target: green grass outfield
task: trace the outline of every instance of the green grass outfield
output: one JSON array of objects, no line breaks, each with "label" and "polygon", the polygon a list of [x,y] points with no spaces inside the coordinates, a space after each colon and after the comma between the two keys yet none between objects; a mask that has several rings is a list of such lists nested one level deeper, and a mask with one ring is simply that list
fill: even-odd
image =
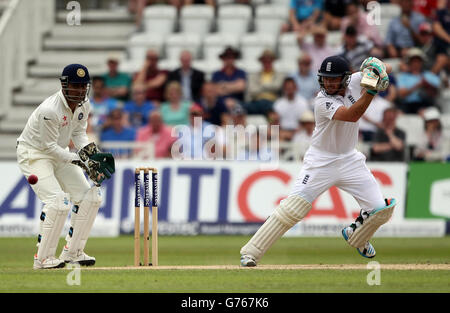
[{"label": "green grass outfield", "polygon": [[[35,238],[0,238],[0,292],[149,292],[172,293],[198,292],[205,293],[227,292],[234,293],[261,293],[336,292],[450,292],[450,237],[438,238],[374,238],[373,243],[377,251],[377,257],[371,260],[363,258],[340,238],[281,238],[266,254],[257,268],[239,268],[239,249],[251,237],[245,236],[160,236],[159,245],[159,263],[163,268],[141,269],[129,268],[133,263],[133,236],[123,236],[116,238],[93,238],[88,241],[86,252],[97,258],[97,264],[93,267],[81,270],[80,285],[68,285],[66,279],[71,270],[65,269],[32,271],[33,257],[35,250]],[[378,261],[381,265],[381,285],[367,285],[367,275],[373,270],[365,268],[369,261]],[[313,265],[305,268],[276,267],[289,264]],[[202,268],[202,266],[219,265],[223,267]],[[199,266],[194,269],[176,266]],[[58,254],[64,242],[61,238]]]}]

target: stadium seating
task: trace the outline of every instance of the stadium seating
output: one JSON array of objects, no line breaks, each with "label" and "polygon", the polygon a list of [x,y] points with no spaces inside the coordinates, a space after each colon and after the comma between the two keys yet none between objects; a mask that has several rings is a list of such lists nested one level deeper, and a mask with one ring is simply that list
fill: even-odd
[{"label": "stadium seating", "polygon": [[214,15],[214,10],[212,6],[206,5],[202,5],[191,5],[182,7],[180,15],[180,21],[181,31],[187,33],[196,33],[202,35],[204,35],[210,32],[213,23]]},{"label": "stadium seating", "polygon": [[282,24],[288,20],[289,10],[288,12],[288,7],[280,5],[269,5],[260,5],[256,7],[255,20],[255,31],[266,34],[277,35],[279,34]]},{"label": "stadium seating", "polygon": [[226,46],[231,46],[236,48],[239,47],[239,38],[229,33],[213,33],[205,36],[203,42],[203,58],[207,60],[217,60],[219,56],[223,51]]},{"label": "stadium seating", "polygon": [[148,33],[158,33],[162,35],[167,35],[174,31],[176,23],[177,13],[175,6],[165,5],[152,5],[146,7],[143,14],[144,18],[145,31]]},{"label": "stadium seating", "polygon": [[164,40],[163,36],[157,33],[152,34],[148,33],[140,33],[132,36],[129,41],[128,44],[129,59],[134,60],[140,61],[144,61],[145,57],[147,51],[151,49],[157,51],[160,56],[163,52]]},{"label": "stadium seating", "polygon": [[257,60],[262,53],[265,49],[269,49],[275,52],[276,46],[276,39],[275,35],[271,36],[270,34],[256,33],[250,33],[241,37],[240,43],[242,58],[245,60]]},{"label": "stadium seating", "polygon": [[400,15],[401,11],[401,9],[399,5],[391,3],[382,3],[380,6],[380,16],[385,19],[389,19],[389,20]]},{"label": "stadium seating", "polygon": [[293,32],[289,32],[291,33],[285,33],[280,35],[279,38],[279,46],[278,46],[280,58],[284,60],[296,60],[300,55],[300,51],[297,40],[297,34]]},{"label": "stadium seating", "polygon": [[236,36],[242,35],[249,30],[252,19],[252,11],[251,7],[245,5],[235,4],[231,4],[218,7],[218,16],[217,23],[218,31],[222,33],[231,33]]},{"label": "stadium seating", "polygon": [[196,33],[173,33],[175,34],[170,34],[167,38],[165,42],[166,55],[167,59],[175,60],[174,59],[178,60],[180,54],[183,50],[187,50],[191,52],[193,58],[198,58],[200,53],[201,41],[201,36]]},{"label": "stadium seating", "polygon": [[424,129],[424,123],[423,118],[418,115],[414,114],[403,114],[398,116],[396,123],[396,126],[401,129],[406,133],[406,142],[408,146],[416,146],[421,138],[421,135]]}]

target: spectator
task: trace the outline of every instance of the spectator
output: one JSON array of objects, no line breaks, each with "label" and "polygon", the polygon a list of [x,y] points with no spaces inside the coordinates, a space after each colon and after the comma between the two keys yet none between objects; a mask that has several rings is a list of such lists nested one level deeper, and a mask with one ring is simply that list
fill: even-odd
[{"label": "spectator", "polygon": [[200,99],[202,86],[204,82],[204,73],[196,69],[192,68],[192,56],[190,52],[185,50],[180,53],[180,61],[181,67],[169,73],[168,78],[168,82],[172,81],[176,81],[180,83],[182,87],[182,99],[188,101],[193,101],[198,103]]},{"label": "spectator", "polygon": [[370,56],[374,55],[373,50],[374,46],[372,42],[368,40],[362,40],[357,37],[357,29],[353,26],[348,26],[345,32],[344,38],[344,42],[340,52],[337,52],[348,61],[353,72],[359,71],[359,69],[363,61],[370,55]]},{"label": "spectator", "polygon": [[246,74],[243,70],[239,69],[235,66],[236,59],[240,58],[240,52],[231,47],[227,47],[219,56],[223,62],[223,68],[220,70],[213,73],[212,77],[212,81],[217,84],[218,92],[221,100],[224,101],[227,97],[233,98],[241,102],[244,100],[244,93],[247,87],[247,79]]},{"label": "spectator", "polygon": [[268,141],[268,137],[260,133],[260,131],[257,127],[254,132],[248,134],[249,138],[248,142],[243,150],[241,155],[238,158],[238,160],[255,161],[261,161],[265,162],[272,161],[276,159],[275,151],[272,150],[270,146],[270,142]]},{"label": "spectator", "polygon": [[247,123],[246,119],[247,115],[245,110],[240,104],[236,104],[230,111],[231,120],[231,124],[226,126],[226,130],[223,135],[223,141],[225,144],[224,154],[227,160],[245,160],[244,156],[245,154],[246,145],[248,140],[248,132],[246,131]]},{"label": "spectator", "polygon": [[92,91],[93,95],[90,99],[92,119],[92,125],[95,131],[99,132],[102,127],[109,127],[108,123],[107,118],[110,112],[114,109],[118,108],[120,105],[119,101],[113,98],[110,98],[105,87],[104,78],[96,76],[92,80]]},{"label": "spectator", "polygon": [[164,123],[161,114],[159,110],[152,110],[148,116],[149,124],[139,128],[137,132],[136,141],[142,143],[147,143],[151,144],[153,149],[152,155],[149,150],[138,149],[136,152],[138,154],[144,159],[153,157],[158,159],[161,158],[171,158],[171,148],[176,139],[177,138],[172,136],[172,128]]},{"label": "spectator", "polygon": [[322,0],[290,0],[289,19],[289,24],[284,24],[282,27],[282,32],[295,31],[295,32],[304,31],[309,31],[311,27],[319,22],[321,18],[322,9],[323,5]]},{"label": "spectator", "polygon": [[312,136],[315,126],[315,119],[314,114],[311,110],[307,110],[300,116],[299,121],[300,127],[293,137],[292,141],[295,146],[296,151],[300,160],[302,160],[306,152],[309,147],[311,142]]},{"label": "spectator", "polygon": [[440,119],[440,114],[436,107],[429,107],[423,113],[425,131],[423,133],[419,143],[414,150],[414,160],[431,161],[445,161],[450,152],[449,149],[450,138],[444,138],[442,130],[442,125]]},{"label": "spectator", "polygon": [[432,19],[434,16],[435,11],[437,7],[438,0],[414,0],[413,5],[414,3],[413,10],[421,14],[428,19]]},{"label": "spectator", "polygon": [[197,104],[193,104],[189,109],[189,123],[188,128],[176,128],[180,136],[177,142],[180,146],[180,150],[182,159],[190,159],[199,160],[211,157],[215,151],[215,145],[218,144],[217,140],[221,136],[216,136],[216,132],[211,131],[216,128],[208,122],[203,120],[203,109]]},{"label": "spectator", "polygon": [[425,22],[424,16],[419,13],[412,11],[412,7],[413,5],[412,0],[400,0],[399,4],[401,8],[401,16],[392,19],[389,25],[385,42],[386,42],[388,55],[391,58],[397,58],[405,55],[409,49],[415,46],[418,41],[418,31],[421,23]]},{"label": "spectator", "polygon": [[[270,110],[266,115],[268,124],[268,139],[271,140],[279,140],[280,121],[280,117],[278,113],[274,110]],[[272,132],[275,131],[275,133]]]},{"label": "spectator", "polygon": [[[360,37],[364,36],[365,38],[369,40],[378,48],[383,48],[383,41],[381,37],[378,29],[375,24],[369,24],[369,17],[367,13],[365,13],[361,6],[357,1],[358,0],[353,0],[346,8],[346,12],[347,16],[344,17],[341,24],[341,32],[344,33],[349,26],[353,26],[357,31],[357,36]],[[379,54],[381,54],[381,51],[375,51]]]},{"label": "spectator", "polygon": [[[282,139],[291,140],[294,134],[298,127],[298,121],[301,116],[305,111],[311,109],[306,99],[301,96],[297,94],[297,86],[295,82],[292,78],[286,78],[283,84],[283,97],[277,100],[274,105],[274,110],[279,114],[280,118],[280,127],[284,134]],[[281,131],[280,134],[281,137]]]},{"label": "spectator", "polygon": [[147,94],[147,100],[153,101],[157,107],[161,103],[164,98],[164,86],[166,82],[167,78],[167,71],[158,69],[158,61],[159,57],[157,52],[153,50],[149,50],[146,55],[146,59],[144,65],[137,75],[134,81],[134,84],[142,84],[146,86]]},{"label": "spectator", "polygon": [[220,101],[217,94],[216,85],[209,81],[203,84],[202,91],[202,96],[199,103],[203,110],[203,116],[205,120],[210,123],[216,125],[223,126],[229,123],[230,117],[228,110],[222,101]]},{"label": "spectator", "polygon": [[306,53],[310,55],[312,59],[312,71],[317,73],[323,60],[327,57],[331,55],[335,55],[336,50],[329,46],[326,41],[327,35],[327,29],[322,26],[314,26],[311,32],[313,36],[313,43],[307,43],[304,39],[307,34],[306,32],[300,32],[298,35],[298,43],[301,50]]},{"label": "spectator", "polygon": [[328,30],[340,30],[341,26],[342,19],[347,15],[346,11],[347,7],[353,0],[325,0],[324,5],[324,21],[326,26]]},{"label": "spectator", "polygon": [[162,103],[160,108],[162,117],[165,124],[172,126],[179,125],[189,125],[189,109],[193,102],[182,100],[182,90],[181,86],[178,82],[172,81],[167,85],[166,90],[166,97],[167,101]]},{"label": "spectator", "polygon": [[296,83],[297,87],[297,94],[301,96],[311,103],[317,94],[320,88],[317,79],[317,73],[312,71],[312,59],[310,55],[304,52],[298,59],[298,72],[291,75],[290,77],[294,79]]},{"label": "spectator", "polygon": [[137,84],[133,86],[132,95],[132,100],[126,102],[124,107],[124,111],[126,115],[126,119],[132,127],[136,128],[136,129],[145,125],[148,124],[148,117],[150,112],[155,109],[154,104],[150,101],[146,99],[146,95],[145,86]]},{"label": "spectator", "polygon": [[388,75],[389,79],[389,85],[387,89],[378,93],[378,95],[386,100],[391,103],[395,103],[397,101],[398,91],[397,84],[397,80],[393,74],[389,73]]},{"label": "spectator", "polygon": [[[436,46],[434,40],[431,24],[427,22],[423,22],[419,27],[418,43],[418,47],[422,50],[426,58],[426,62],[424,64],[424,69],[429,70],[433,67],[433,62],[436,56],[435,51]],[[408,68],[402,64],[401,68]]]},{"label": "spectator", "polygon": [[250,101],[244,105],[248,114],[264,114],[273,107],[273,102],[279,97],[281,91],[281,87],[284,78],[284,74],[275,71],[273,67],[273,63],[276,57],[274,53],[270,50],[264,50],[259,59],[262,65],[262,70],[257,73],[249,74],[248,93],[248,98]]},{"label": "spectator", "polygon": [[412,48],[408,53],[407,58],[408,72],[402,72],[398,74],[398,92],[400,99],[400,108],[405,113],[417,113],[422,108],[432,106],[434,105],[434,99],[437,95],[440,84],[440,78],[436,75],[428,71],[424,71],[423,67],[425,59],[424,53],[419,48]]},{"label": "spectator", "polygon": [[104,80],[108,95],[113,98],[115,98],[124,101],[128,100],[130,90],[132,81],[130,76],[125,73],[119,72],[119,58],[114,55],[110,55],[107,60],[108,72],[102,76]]},{"label": "spectator", "polygon": [[276,72],[273,66],[273,63],[276,58],[275,53],[271,50],[268,49],[263,51],[259,58],[262,68],[260,72],[252,74],[249,74],[248,90],[249,96],[250,101],[266,100],[272,102],[273,102],[277,99],[281,91],[281,87],[283,82],[284,76],[282,73]]},{"label": "spectator", "polygon": [[372,142],[378,128],[382,128],[383,113],[387,109],[391,107],[391,104],[385,99],[379,96],[375,96],[370,105],[365,112],[359,122],[359,130],[361,135],[364,142]]},{"label": "spectator", "polygon": [[[101,142],[104,143],[111,141],[115,142],[118,141],[129,143],[134,142],[136,135],[136,131],[130,127],[125,127],[126,123],[122,109],[113,109],[108,116],[110,127],[102,131],[100,138]],[[126,158],[131,156],[131,149],[127,148],[105,148],[102,150],[113,154],[115,158]]]},{"label": "spectator", "polygon": [[433,23],[433,31],[435,35],[435,52],[437,56],[436,61],[433,67],[432,71],[436,74],[440,72],[444,68],[450,64],[449,56],[450,52],[449,50],[450,44],[450,13],[448,0],[438,0],[437,10],[436,13],[436,17]]},{"label": "spectator", "polygon": [[405,140],[406,136],[404,132],[396,127],[397,110],[394,108],[387,108],[383,113],[383,119],[381,125],[382,127],[378,129],[374,137],[371,153],[370,161],[380,161],[399,162],[405,160]]}]

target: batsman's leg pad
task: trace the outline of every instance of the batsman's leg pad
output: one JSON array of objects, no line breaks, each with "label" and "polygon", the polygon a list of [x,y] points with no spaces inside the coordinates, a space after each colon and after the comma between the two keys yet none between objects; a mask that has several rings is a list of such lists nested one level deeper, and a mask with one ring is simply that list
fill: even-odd
[{"label": "batsman's leg pad", "polygon": [[389,204],[382,208],[372,210],[369,214],[368,218],[364,220],[363,224],[357,228],[349,238],[348,242],[352,247],[359,248],[364,247],[367,241],[369,241],[377,230],[384,224],[389,221],[393,213],[396,203],[395,199],[390,199]]},{"label": "batsman's leg pad", "polygon": [[83,251],[98,212],[102,200],[100,187],[92,186],[86,193],[83,199],[78,205],[74,205],[71,216],[71,226],[69,233],[66,237],[68,252],[71,256],[77,255],[78,251]]},{"label": "batsman's leg pad", "polygon": [[250,255],[254,257],[257,262],[264,254],[273,244],[277,240],[292,227],[306,216],[311,209],[311,205],[309,202],[298,196],[290,196],[282,201],[275,211],[266,221],[245,246],[241,249],[240,253],[243,255]]},{"label": "batsman's leg pad", "polygon": [[68,193],[60,192],[56,194],[53,200],[44,205],[43,213],[41,215],[41,221],[38,248],[37,259],[42,261],[50,257],[54,257],[60,236],[70,208],[70,197]]}]

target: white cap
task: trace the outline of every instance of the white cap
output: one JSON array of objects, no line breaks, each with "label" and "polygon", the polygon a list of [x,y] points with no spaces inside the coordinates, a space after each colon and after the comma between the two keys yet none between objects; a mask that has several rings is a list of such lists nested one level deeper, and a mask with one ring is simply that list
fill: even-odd
[{"label": "white cap", "polygon": [[437,108],[433,107],[428,107],[424,112],[423,116],[425,121],[435,120],[439,120],[440,118],[440,113]]}]

